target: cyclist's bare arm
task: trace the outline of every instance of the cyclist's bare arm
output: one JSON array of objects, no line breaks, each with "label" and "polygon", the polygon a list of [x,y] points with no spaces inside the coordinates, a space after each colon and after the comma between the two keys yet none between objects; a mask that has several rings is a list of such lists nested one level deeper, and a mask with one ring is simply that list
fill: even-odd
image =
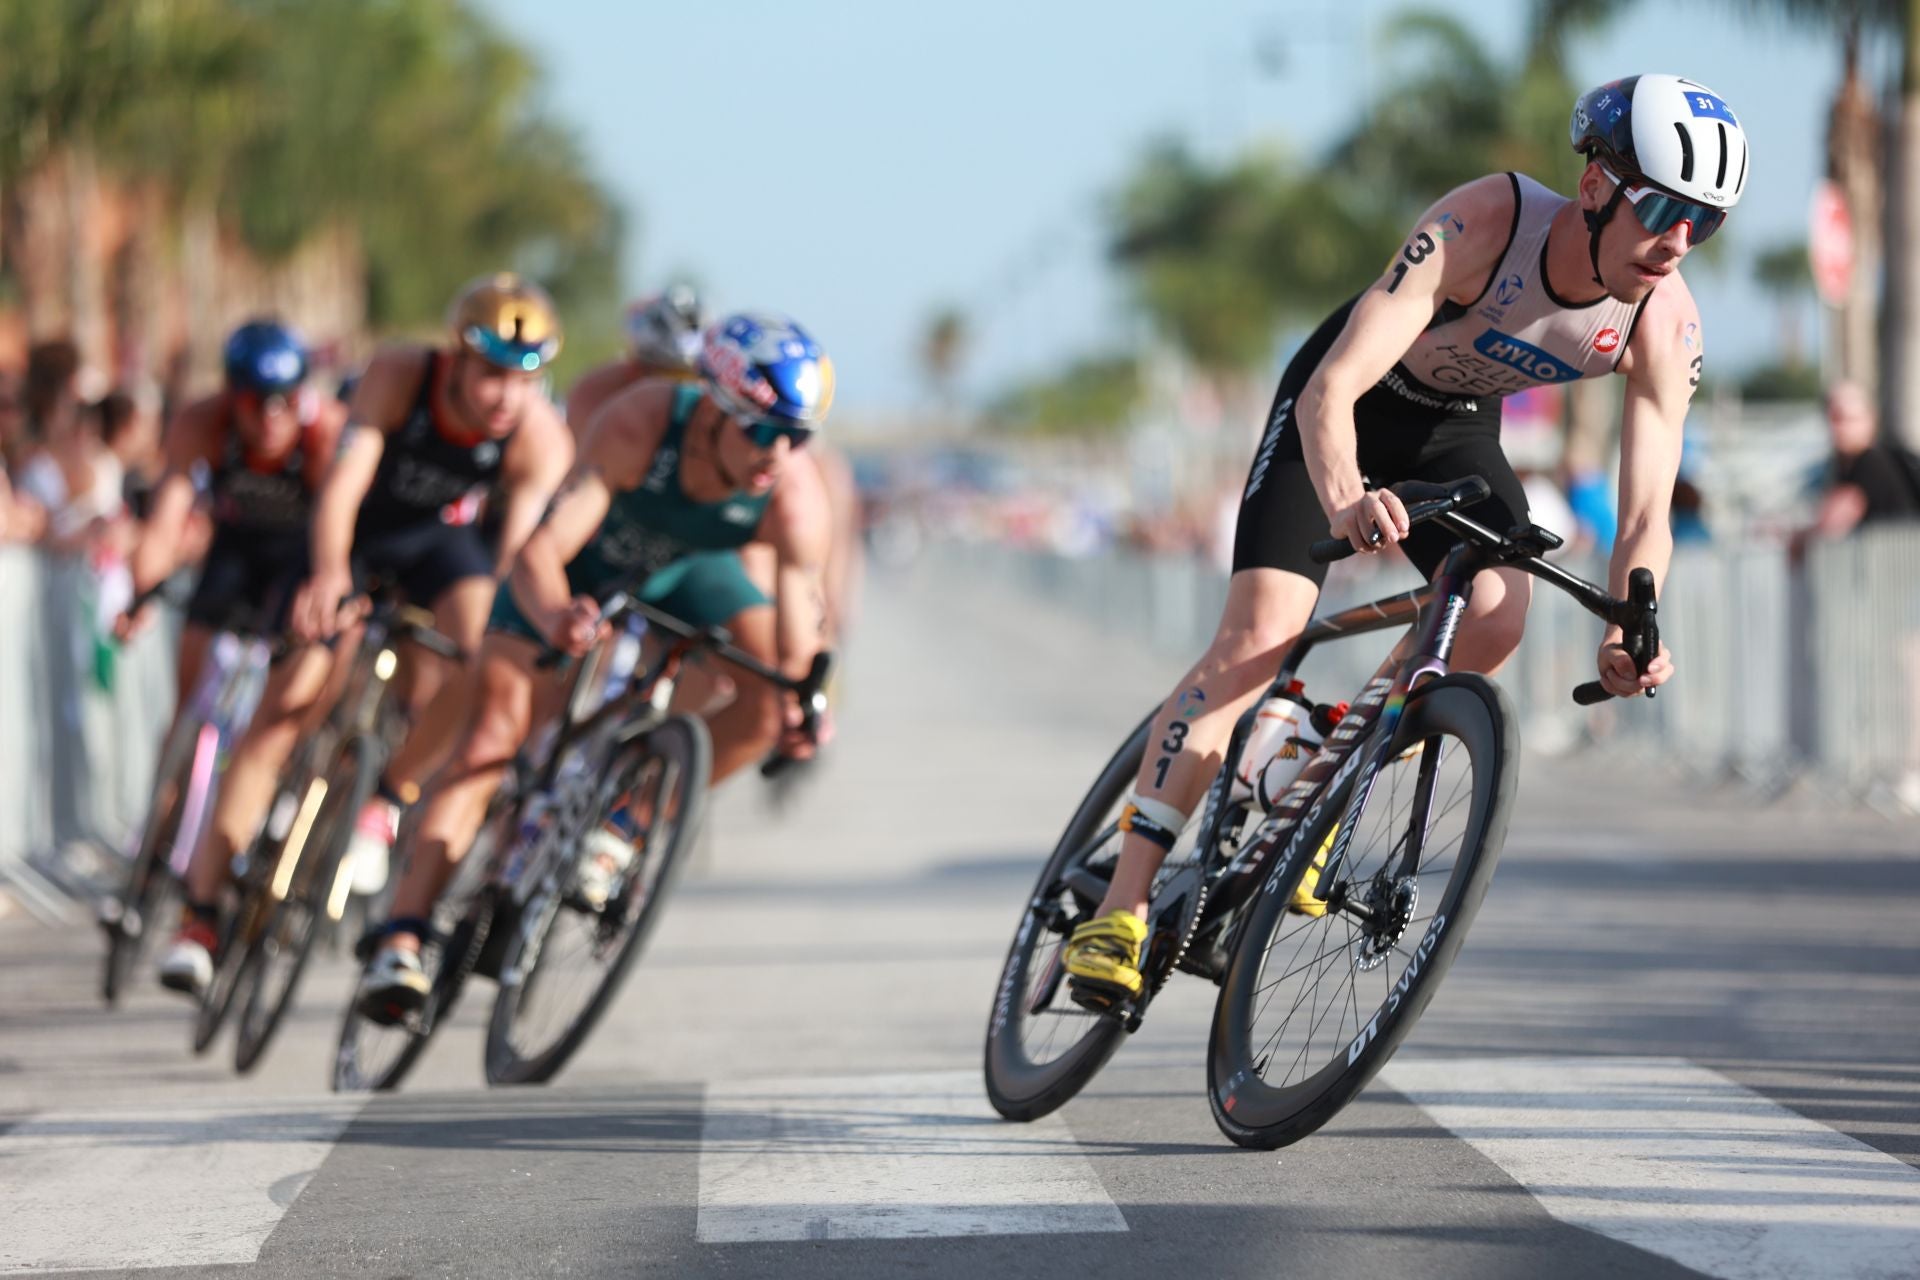
[{"label": "cyclist's bare arm", "polygon": [[[790,457],[757,534],[772,545],[776,555],[775,597],[778,667],[785,675],[795,678],[805,677],[815,655],[827,647],[830,617],[825,585],[825,569],[833,547],[832,507],[818,469]],[[831,721],[822,721],[811,740],[801,730],[802,718],[798,704],[790,699],[784,705],[784,729],[777,749],[781,755],[805,760],[832,735]]]},{"label": "cyclist's bare arm", "polygon": [[293,610],[292,625],[297,634],[310,640],[332,633],[340,598],[350,590],[352,537],[358,511],[376,476],[387,434],[403,423],[417,394],[426,348],[408,345],[384,348],[376,354],[355,390],[339,443],[315,501],[311,535],[311,577],[301,588]]},{"label": "cyclist's bare arm", "polygon": [[307,448],[305,463],[311,490],[317,494],[324,486],[331,472],[349,417],[349,408],[344,402],[328,397],[323,401],[316,420],[303,447]]},{"label": "cyclist's bare arm", "polygon": [[1372,550],[1366,534],[1378,527],[1386,544],[1398,541],[1407,531],[1406,512],[1392,493],[1366,494],[1357,460],[1354,404],[1399,362],[1445,301],[1469,302],[1481,292],[1507,246],[1516,201],[1510,179],[1498,173],[1458,187],[1428,209],[1379,279],[1358,299],[1341,334],[1305,386],[1295,410],[1309,474],[1336,536],[1349,538],[1358,549]]},{"label": "cyclist's bare arm", "polygon": [[198,497],[193,476],[197,469],[214,466],[217,456],[221,413],[217,397],[207,397],[185,406],[167,428],[164,444],[166,467],[131,559],[132,586],[136,597],[163,581],[180,566],[180,550],[188,521]]},{"label": "cyclist's bare arm", "polygon": [[[1663,584],[1673,555],[1670,504],[1681,461],[1684,420],[1703,365],[1704,342],[1698,309],[1684,281],[1676,274],[1661,283],[1649,296],[1619,366],[1625,378],[1618,499],[1619,524],[1609,572],[1609,591],[1624,597],[1630,571],[1637,566],[1652,570],[1657,585]],[[1674,671],[1664,647],[1644,678],[1638,677],[1618,644],[1621,632],[1614,626],[1607,628],[1599,661],[1601,683],[1619,697],[1666,682]]]},{"label": "cyclist's bare arm", "polygon": [[758,537],[770,543],[776,554],[776,637],[781,671],[798,679],[806,674],[814,656],[826,646],[829,617],[825,587],[825,568],[832,549],[832,508],[818,468],[790,458],[758,531]]},{"label": "cyclist's bare arm", "polygon": [[[567,639],[559,633],[573,621],[588,624],[589,617],[571,618],[576,606],[564,569],[593,536],[607,516],[614,492],[636,487],[643,481],[665,429],[672,391],[642,385],[611,400],[589,424],[575,465],[553,498],[544,518],[527,539],[515,560],[507,585],[516,603],[536,629],[556,640]],[[584,650],[584,644],[563,646]]]},{"label": "cyclist's bare arm", "polygon": [[316,501],[313,534],[313,557],[316,570],[323,566],[344,572],[347,568],[355,519],[378,470],[387,435],[403,424],[417,396],[424,363],[424,347],[404,346],[387,348],[377,353],[355,390],[334,460]]},{"label": "cyclist's bare arm", "polygon": [[575,455],[575,439],[556,409],[542,397],[529,410],[502,460],[502,495],[505,500],[495,577],[505,578],[522,546],[536,527],[559,485],[566,477]]}]

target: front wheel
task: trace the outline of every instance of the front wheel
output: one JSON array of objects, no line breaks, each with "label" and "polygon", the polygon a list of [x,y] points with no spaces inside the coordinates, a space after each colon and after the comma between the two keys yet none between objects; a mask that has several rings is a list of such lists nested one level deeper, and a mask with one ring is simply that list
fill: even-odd
[{"label": "front wheel", "polygon": [[1308,872],[1332,842],[1346,799],[1339,795],[1296,829],[1274,860],[1272,872],[1248,913],[1217,1003],[1209,1047],[1209,1096],[1216,1123],[1238,1145],[1269,1150],[1295,1142],[1324,1126],[1378,1072],[1412,1028],[1456,955],[1493,875],[1508,823],[1518,775],[1518,737],[1511,705],[1499,687],[1480,675],[1454,674],[1424,684],[1411,695],[1318,915],[1311,886],[1295,898]]},{"label": "front wheel", "polygon": [[179,890],[167,860],[177,837],[181,809],[180,778],[165,783],[166,798],[157,798],[138,855],[129,870],[126,884],[102,914],[108,945],[102,978],[102,996],[109,1006],[116,1005],[138,969],[150,953],[155,938],[163,935],[171,923],[168,910]]},{"label": "front wheel", "polygon": [[374,795],[381,767],[378,747],[361,739],[345,743],[328,771],[311,826],[292,833],[304,838],[302,848],[284,847],[280,859],[295,858],[284,899],[274,909],[261,936],[248,951],[240,987],[235,1064],[237,1072],[246,1073],[257,1064],[290,1007],[322,921],[335,924],[344,910],[351,868],[344,860],[359,812]]},{"label": "front wheel", "polygon": [[690,716],[674,716],[615,752],[599,788],[590,821],[575,836],[583,841],[620,809],[639,825],[625,860],[604,892],[583,896],[578,887],[585,860],[596,856],[591,847],[572,850],[529,898],[501,955],[498,990],[487,1037],[484,1072],[492,1084],[529,1084],[549,1081],[578,1049],[613,999],[656,922],[687,848],[700,828],[711,769],[711,745],[704,723]]},{"label": "front wheel", "polygon": [[1121,1019],[1084,1010],[1068,998],[1063,961],[1064,946],[1073,929],[1093,915],[1110,881],[1120,846],[1117,816],[1142,764],[1153,721],[1150,715],[1114,754],[1081,803],[1041,873],[1021,915],[996,991],[988,1025],[984,1063],[987,1094],[997,1113],[1010,1120],[1027,1121],[1047,1115],[1077,1094],[1114,1053],[1126,1033]]}]

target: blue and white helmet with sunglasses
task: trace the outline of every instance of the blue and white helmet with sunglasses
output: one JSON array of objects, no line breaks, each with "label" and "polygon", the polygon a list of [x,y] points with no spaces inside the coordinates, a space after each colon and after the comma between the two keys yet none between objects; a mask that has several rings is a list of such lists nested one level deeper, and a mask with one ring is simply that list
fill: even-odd
[{"label": "blue and white helmet with sunglasses", "polygon": [[1630,186],[1651,186],[1660,201],[1636,200],[1634,209],[1648,230],[1660,233],[1682,220],[1691,220],[1694,243],[1710,236],[1742,197],[1748,178],[1749,142],[1734,112],[1720,96],[1699,83],[1662,73],[1627,77],[1592,89],[1575,103],[1570,124],[1571,146]]},{"label": "blue and white helmet with sunglasses", "polygon": [[773,313],[738,313],[723,318],[704,332],[697,364],[704,386],[723,411],[742,422],[766,421],[811,432],[820,429],[830,409],[834,393],[833,364],[807,332],[791,320]]}]

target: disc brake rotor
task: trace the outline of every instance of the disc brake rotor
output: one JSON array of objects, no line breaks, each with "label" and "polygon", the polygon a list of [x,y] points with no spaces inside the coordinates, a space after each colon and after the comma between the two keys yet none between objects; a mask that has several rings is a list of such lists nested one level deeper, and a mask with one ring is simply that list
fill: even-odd
[{"label": "disc brake rotor", "polygon": [[1419,891],[1417,876],[1408,875],[1393,881],[1390,886],[1369,895],[1369,907],[1373,913],[1354,949],[1356,969],[1370,972],[1383,963],[1395,948],[1408,927],[1417,906]]}]

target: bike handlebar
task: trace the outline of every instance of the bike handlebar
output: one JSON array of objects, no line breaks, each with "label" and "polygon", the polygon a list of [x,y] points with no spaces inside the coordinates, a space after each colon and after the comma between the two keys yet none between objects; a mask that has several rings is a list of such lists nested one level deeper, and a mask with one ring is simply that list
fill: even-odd
[{"label": "bike handlebar", "polygon": [[[1642,567],[1630,571],[1628,598],[1620,603],[1609,620],[1619,623],[1623,631],[1622,646],[1634,662],[1637,673],[1644,674],[1659,652],[1660,644],[1657,622],[1657,606],[1653,576],[1649,569]],[[1573,700],[1581,706],[1598,705],[1614,696],[1597,680],[1578,685],[1573,692]],[[1646,695],[1653,698],[1656,691],[1648,688]]]},{"label": "bike handlebar", "polygon": [[[800,702],[803,732],[813,738],[828,707],[824,689],[832,669],[833,655],[825,650],[815,654],[808,673],[797,681],[733,645],[727,629],[717,626],[696,628],[678,618],[632,597],[625,590],[617,589],[599,600],[603,623],[630,613],[642,617],[649,624],[690,642],[792,694]],[[572,660],[572,656],[556,646],[547,643],[535,662],[539,670],[556,670]],[[801,762],[797,758],[776,754],[768,758],[761,767],[762,776],[771,778]]]},{"label": "bike handlebar", "polygon": [[[1491,495],[1490,485],[1483,477],[1469,476],[1445,486],[1419,481],[1403,482],[1390,488],[1406,506],[1410,527],[1484,500]],[[1348,539],[1326,538],[1314,542],[1309,549],[1309,557],[1317,563],[1329,564],[1357,554],[1357,550]],[[1378,545],[1377,530],[1374,545]]]},{"label": "bike handlebar", "polygon": [[[1392,487],[1407,508],[1409,527],[1437,519],[1469,541],[1521,554],[1510,560],[1572,592],[1584,607],[1623,629],[1622,644],[1640,674],[1645,674],[1660,649],[1654,579],[1650,570],[1642,567],[1631,570],[1627,600],[1617,600],[1595,586],[1555,568],[1537,557],[1560,543],[1556,537],[1536,528],[1515,531],[1508,539],[1459,514],[1460,509],[1486,499],[1491,487],[1481,477],[1469,477],[1444,485],[1409,481]],[[1309,555],[1317,563],[1332,563],[1358,553],[1355,547],[1346,539],[1326,538],[1311,544]],[[1578,686],[1572,696],[1577,704],[1590,707],[1613,697],[1597,679]]]}]

